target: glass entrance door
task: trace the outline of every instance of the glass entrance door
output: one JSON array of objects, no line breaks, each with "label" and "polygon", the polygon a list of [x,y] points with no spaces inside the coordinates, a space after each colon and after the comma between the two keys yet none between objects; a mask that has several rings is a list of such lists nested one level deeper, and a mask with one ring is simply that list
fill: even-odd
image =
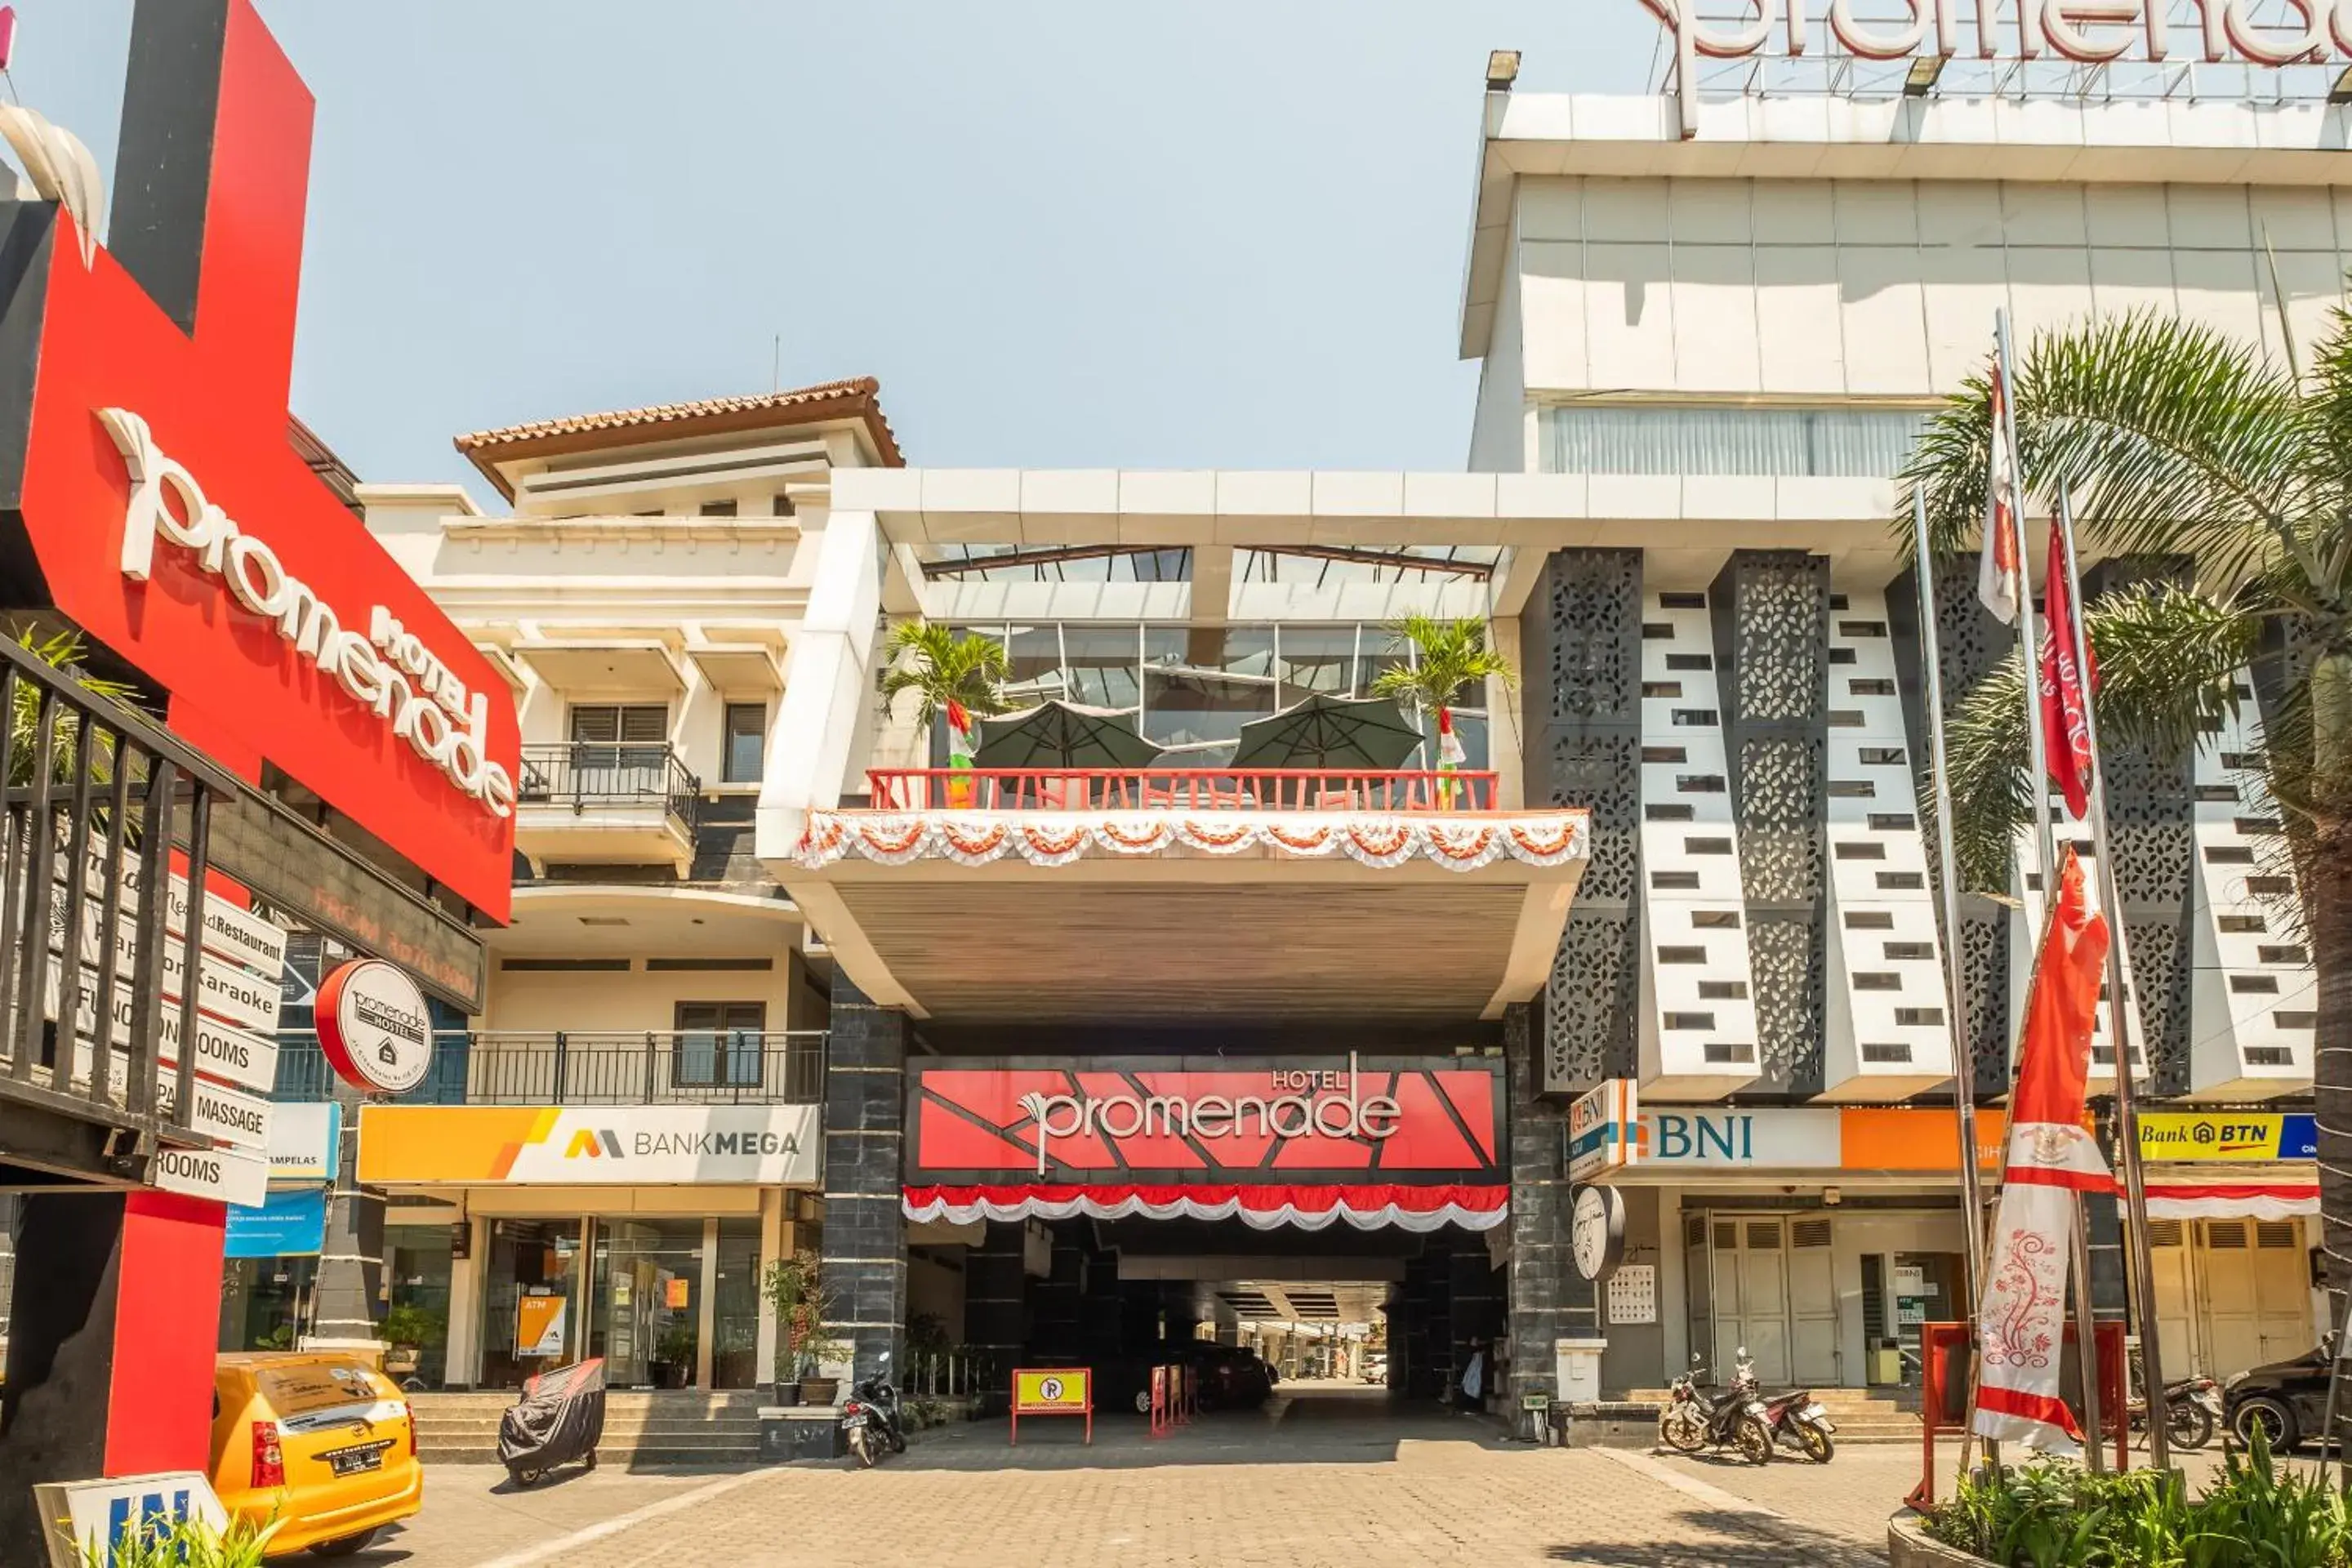
[{"label": "glass entrance door", "polygon": [[604,1218],[592,1221],[594,1262],[589,1322],[588,1355],[605,1357],[607,1383],[619,1386],[688,1387],[696,1384],[702,1300],[705,1223],[699,1219]]}]

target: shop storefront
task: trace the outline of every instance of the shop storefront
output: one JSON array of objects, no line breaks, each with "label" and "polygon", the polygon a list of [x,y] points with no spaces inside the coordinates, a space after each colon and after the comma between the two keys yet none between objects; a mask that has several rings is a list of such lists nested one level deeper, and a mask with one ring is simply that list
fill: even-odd
[{"label": "shop storefront", "polygon": [[319,1258],[324,1249],[328,1203],[340,1144],[341,1106],[326,1103],[277,1105],[269,1125],[268,1199],[260,1205],[228,1207],[221,1296],[219,1348],[226,1352],[292,1349],[310,1328]]},{"label": "shop storefront", "polygon": [[2195,1370],[2216,1377],[2303,1353],[2315,1342],[2326,1322],[2324,1293],[2318,1290],[2316,1127],[2313,1114],[2236,1110],[2142,1112],[2141,1144],[2147,1173],[2152,1250],[2164,1365],[2171,1376]]},{"label": "shop storefront", "polygon": [[386,1230],[394,1308],[413,1307],[420,1331],[438,1331],[416,1373],[426,1386],[509,1387],[549,1367],[588,1356],[604,1358],[615,1387],[748,1389],[767,1376],[773,1337],[757,1283],[764,1262],[793,1249],[795,1222],[806,1210],[822,1166],[816,1106],[614,1107],[611,1108],[366,1107],[361,1115],[360,1179],[392,1194]]},{"label": "shop storefront", "polygon": [[[1766,1383],[1863,1387],[1906,1382],[1923,1322],[1952,1318],[1964,1300],[1966,1240],[1957,1187],[1958,1129],[1949,1110],[1879,1108],[1661,1106],[1643,1110],[1634,1162],[1607,1177],[1627,1198],[1625,1259],[1602,1288],[1603,1384],[1617,1390],[1662,1387],[1695,1353],[1726,1373],[1744,1345]],[[1979,1112],[1979,1160],[1991,1169],[2005,1123],[1998,1110]]]}]

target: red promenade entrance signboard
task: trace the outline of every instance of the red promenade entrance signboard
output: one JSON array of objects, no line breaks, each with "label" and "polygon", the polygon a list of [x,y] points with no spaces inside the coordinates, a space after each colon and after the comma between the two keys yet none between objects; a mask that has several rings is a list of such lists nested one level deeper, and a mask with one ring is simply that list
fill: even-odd
[{"label": "red promenade entrance signboard", "polygon": [[510,696],[499,677],[289,445],[288,400],[314,105],[247,0],[199,0],[183,7],[141,6],[110,246],[83,266],[72,216],[43,203],[14,208],[12,241],[33,263],[0,320],[0,503],[15,512],[1,556],[9,571],[173,694],[172,724],[248,774],[266,759],[494,920],[509,913],[517,731]]},{"label": "red promenade entrance signboard", "polygon": [[915,1219],[1129,1217],[1240,1218],[1258,1227],[1396,1225],[1423,1231],[1450,1223],[1481,1228],[1502,1219],[1508,1192],[1499,1068],[1473,1058],[1371,1060],[1350,1057],[1246,1064],[1221,1058],[988,1062],[919,1068],[910,1091],[905,1209]]}]

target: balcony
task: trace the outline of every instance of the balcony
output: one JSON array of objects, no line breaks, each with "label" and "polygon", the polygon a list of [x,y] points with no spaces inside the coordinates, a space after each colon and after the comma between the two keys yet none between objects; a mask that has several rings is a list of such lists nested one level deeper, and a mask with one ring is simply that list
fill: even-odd
[{"label": "balcony", "polygon": [[873,1000],[928,1019],[971,1026],[1440,1027],[1495,1017],[1538,994],[1549,975],[1587,847],[1589,814],[1572,807],[1503,812],[1491,771],[1167,768],[871,769],[865,802],[812,811],[793,856],[769,863],[845,973]]},{"label": "balcony", "polygon": [[541,875],[547,864],[670,865],[683,877],[691,866],[701,784],[667,744],[572,743],[525,745],[517,784],[516,845]]},{"label": "balcony", "polygon": [[1483,771],[1344,771],[1290,769],[870,769],[867,775],[872,810],[917,812],[940,810],[1120,812],[1145,810],[1202,811],[1486,813],[1495,811],[1497,774]]},{"label": "balcony", "polygon": [[[826,1037],[824,1031],[476,1031],[446,1033],[438,1038],[434,1073],[403,1102],[486,1105],[580,1106],[814,1104],[822,1101]],[[277,1096],[280,1100],[330,1099],[336,1080],[313,1039],[280,1045]]]}]

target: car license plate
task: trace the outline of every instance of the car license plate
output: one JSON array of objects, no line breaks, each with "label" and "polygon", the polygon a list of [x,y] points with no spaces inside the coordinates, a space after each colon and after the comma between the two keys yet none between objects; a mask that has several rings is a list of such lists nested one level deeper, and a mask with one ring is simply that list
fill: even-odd
[{"label": "car license plate", "polygon": [[340,1478],[381,1468],[383,1453],[392,1446],[389,1441],[351,1447],[324,1452],[320,1457],[328,1462],[333,1475]]}]

